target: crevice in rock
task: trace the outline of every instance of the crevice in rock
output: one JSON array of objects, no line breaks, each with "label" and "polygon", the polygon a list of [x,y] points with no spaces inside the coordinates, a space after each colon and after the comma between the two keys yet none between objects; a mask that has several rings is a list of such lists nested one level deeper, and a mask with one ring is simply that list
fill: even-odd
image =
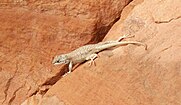
[{"label": "crevice in rock", "polygon": [[170,20],[160,21],[155,21],[156,24],[167,23],[172,22],[170,21],[176,20],[180,18],[181,18],[181,16],[177,16],[179,17],[168,19]]},{"label": "crevice in rock", "polygon": [[120,16],[118,17],[111,23],[107,26],[104,26],[98,27],[99,25],[98,24],[100,23],[98,22],[97,21],[98,25],[97,23],[95,27],[96,27],[96,28],[93,34],[95,34],[93,38],[89,41],[89,44],[96,43],[97,43],[103,40],[106,35],[114,24],[120,19]]},{"label": "crevice in rock", "polygon": [[11,105],[11,104],[14,100],[16,98],[16,94],[20,89],[24,87],[24,85],[23,85],[18,88],[13,92],[13,96],[11,97],[8,103],[10,105]]},{"label": "crevice in rock", "polygon": [[4,103],[6,101],[7,97],[7,92],[9,88],[11,81],[14,77],[13,75],[10,79],[9,78],[5,86],[6,87],[4,91],[5,97],[2,103]]},{"label": "crevice in rock", "polygon": [[61,79],[64,74],[68,72],[68,68],[67,65],[63,66],[61,70],[58,70],[60,71],[56,74],[54,74],[56,75],[46,80],[41,86],[41,87],[47,85],[53,85],[60,79]]},{"label": "crevice in rock", "polygon": [[37,94],[38,92],[38,88],[35,92],[28,96],[31,97],[32,97],[32,96]]},{"label": "crevice in rock", "polygon": [[[118,15],[119,13],[118,17],[116,17],[108,26],[102,25],[101,27],[100,23],[102,22],[96,22],[98,23],[94,26],[96,27],[94,33],[93,32],[94,36],[88,43],[90,44],[94,43],[98,43],[98,42],[102,41],[111,28],[116,22],[120,20],[122,11],[119,11]],[[125,4],[125,6],[122,10],[133,1],[134,0],[129,0],[127,4],[126,6]]]},{"label": "crevice in rock", "polygon": [[172,46],[173,45],[169,45],[168,47],[162,49],[161,52],[163,52],[171,48]]},{"label": "crevice in rock", "polygon": [[42,96],[48,91],[50,87],[56,83],[57,81],[61,79],[64,74],[68,72],[68,68],[65,64],[65,66],[63,66],[61,70],[58,70],[60,71],[56,74],[54,74],[56,75],[52,77],[47,79],[42,85],[40,85],[36,91],[30,95],[30,97],[37,94],[41,94]]}]

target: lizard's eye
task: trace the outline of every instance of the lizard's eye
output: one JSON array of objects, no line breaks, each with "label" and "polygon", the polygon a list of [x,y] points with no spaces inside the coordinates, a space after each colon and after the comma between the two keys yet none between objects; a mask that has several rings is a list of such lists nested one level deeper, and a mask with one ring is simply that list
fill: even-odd
[{"label": "lizard's eye", "polygon": [[55,64],[59,64],[60,62],[60,61],[56,55],[53,59],[52,63]]},{"label": "lizard's eye", "polygon": [[64,55],[59,55],[61,56],[56,56],[53,61],[54,66],[55,65],[65,63],[63,64],[67,64],[70,63],[66,60],[66,56]]},{"label": "lizard's eye", "polygon": [[56,63],[60,63],[59,59],[58,61],[57,59]]}]

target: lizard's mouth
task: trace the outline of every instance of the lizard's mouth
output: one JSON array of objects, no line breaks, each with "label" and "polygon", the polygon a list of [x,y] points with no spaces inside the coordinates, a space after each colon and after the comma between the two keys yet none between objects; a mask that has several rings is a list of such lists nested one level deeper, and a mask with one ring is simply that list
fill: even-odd
[{"label": "lizard's mouth", "polygon": [[53,65],[59,65],[61,63],[53,63]]},{"label": "lizard's mouth", "polygon": [[53,61],[52,64],[54,65],[67,64],[69,63],[65,61]]},{"label": "lizard's mouth", "polygon": [[54,65],[58,65],[63,63],[59,61],[58,61],[52,61],[53,66]]},{"label": "lizard's mouth", "polygon": [[61,63],[60,61],[54,60],[52,62],[53,65],[57,65]]}]

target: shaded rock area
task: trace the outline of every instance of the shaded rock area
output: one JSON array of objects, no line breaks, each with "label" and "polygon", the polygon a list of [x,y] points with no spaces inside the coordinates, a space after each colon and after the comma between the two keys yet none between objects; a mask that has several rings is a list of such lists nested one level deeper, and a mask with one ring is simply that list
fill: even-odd
[{"label": "shaded rock area", "polygon": [[21,103],[26,99],[39,93],[42,95],[46,93],[46,92],[55,82],[59,80],[66,70],[67,66],[63,65],[57,66],[53,66],[51,63],[52,59],[55,55],[68,52],[78,47],[88,43],[95,43],[102,40],[105,35],[111,27],[119,18],[122,10],[131,0],[90,0],[86,0],[82,1],[76,0],[30,0],[31,1],[23,0],[2,0],[0,3],[0,80],[0,104],[5,105],[17,105]]},{"label": "shaded rock area", "polygon": [[148,45],[148,50],[144,50],[143,46],[129,45],[125,46],[106,51],[99,53],[99,57],[95,60],[96,66],[89,67],[87,62],[76,68],[72,73],[61,79],[54,85],[48,90],[45,96],[50,96],[55,95],[64,102],[68,105],[181,105],[181,36],[181,4],[180,0],[145,0],[143,1],[135,0],[128,5],[123,11],[121,19],[113,26],[106,36],[104,40],[114,40],[120,37],[120,35],[128,34],[135,35],[135,37],[125,40],[135,40],[140,41]]}]

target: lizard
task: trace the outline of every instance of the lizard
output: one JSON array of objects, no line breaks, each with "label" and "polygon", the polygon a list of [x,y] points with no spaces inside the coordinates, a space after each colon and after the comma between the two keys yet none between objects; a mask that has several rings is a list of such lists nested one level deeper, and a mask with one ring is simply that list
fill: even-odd
[{"label": "lizard", "polygon": [[71,73],[73,66],[73,65],[84,62],[85,61],[86,61],[90,60],[89,65],[90,66],[93,64],[91,63],[95,64],[94,61],[97,57],[98,55],[97,53],[101,52],[103,50],[120,45],[134,44],[141,45],[145,47],[145,51],[147,49],[147,45],[141,42],[135,41],[120,41],[122,40],[129,37],[133,37],[129,35],[125,35],[121,36],[118,40],[114,41],[110,41],[100,42],[96,44],[91,44],[85,45],[76,49],[73,51],[69,53],[65,54],[63,54],[55,56],[52,62],[52,64],[56,65],[63,64],[68,64],[68,71],[69,69],[68,73]]}]

